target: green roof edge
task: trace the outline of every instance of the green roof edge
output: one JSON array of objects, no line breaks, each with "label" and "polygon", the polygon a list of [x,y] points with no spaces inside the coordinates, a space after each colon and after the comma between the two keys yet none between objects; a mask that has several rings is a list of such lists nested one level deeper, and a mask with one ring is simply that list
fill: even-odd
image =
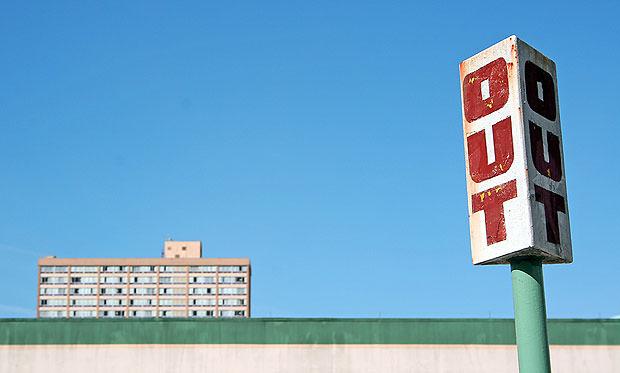
[{"label": "green roof edge", "polygon": [[[27,319],[0,319],[0,345],[133,344],[442,344],[515,345],[514,320],[508,319],[394,318],[251,318],[247,319]],[[620,345],[620,319],[551,319],[548,323],[550,345]]]}]

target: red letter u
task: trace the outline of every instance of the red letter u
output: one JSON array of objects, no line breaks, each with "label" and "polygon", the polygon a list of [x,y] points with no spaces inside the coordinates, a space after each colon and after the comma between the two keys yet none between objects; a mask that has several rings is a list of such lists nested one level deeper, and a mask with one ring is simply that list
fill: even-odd
[{"label": "red letter u", "polygon": [[509,117],[493,125],[493,138],[495,161],[490,164],[488,162],[487,149],[485,137],[485,130],[470,135],[467,139],[468,152],[469,170],[472,180],[477,183],[505,173],[511,167],[514,157],[511,120]]}]

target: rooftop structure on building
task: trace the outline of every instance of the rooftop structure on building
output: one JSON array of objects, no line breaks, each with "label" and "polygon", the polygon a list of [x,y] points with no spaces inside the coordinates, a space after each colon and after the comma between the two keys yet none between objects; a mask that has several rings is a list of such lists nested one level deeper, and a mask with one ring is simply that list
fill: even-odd
[{"label": "rooftop structure on building", "polygon": [[66,258],[48,257],[38,260],[38,281],[37,318],[124,318],[147,317],[205,318],[250,317],[251,271],[249,258],[203,258],[201,241],[180,241],[166,240],[161,258]]}]

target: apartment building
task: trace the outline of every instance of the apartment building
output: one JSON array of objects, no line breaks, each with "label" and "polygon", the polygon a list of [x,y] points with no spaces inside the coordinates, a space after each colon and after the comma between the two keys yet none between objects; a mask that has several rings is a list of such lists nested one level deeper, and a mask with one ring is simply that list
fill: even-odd
[{"label": "apartment building", "polygon": [[200,241],[165,241],[161,258],[66,258],[48,257],[38,260],[38,277],[37,318],[134,318],[138,317],[183,318],[229,318],[250,317],[251,273],[250,261],[246,258],[202,258],[202,246]]}]

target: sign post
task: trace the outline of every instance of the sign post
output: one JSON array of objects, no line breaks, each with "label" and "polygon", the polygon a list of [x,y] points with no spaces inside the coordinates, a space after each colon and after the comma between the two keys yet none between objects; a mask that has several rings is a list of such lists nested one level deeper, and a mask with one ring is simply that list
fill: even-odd
[{"label": "sign post", "polygon": [[519,361],[520,372],[551,372],[550,366],[549,349],[547,336],[546,313],[542,265],[541,260],[533,257],[511,260],[511,268],[513,291],[513,298],[515,314],[515,324]]},{"label": "sign post", "polygon": [[521,373],[550,372],[542,263],[572,263],[572,252],[558,99],[555,63],[514,35],[460,63],[460,68],[464,138],[472,257],[474,265],[511,264],[516,335]]}]

